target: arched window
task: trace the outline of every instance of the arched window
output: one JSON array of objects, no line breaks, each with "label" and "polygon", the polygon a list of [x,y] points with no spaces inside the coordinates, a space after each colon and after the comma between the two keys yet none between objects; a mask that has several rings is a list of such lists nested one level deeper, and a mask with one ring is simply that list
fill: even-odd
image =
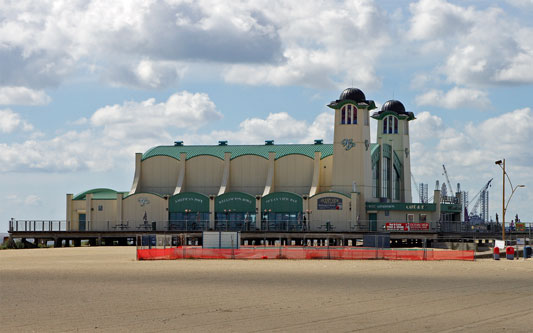
[{"label": "arched window", "polygon": [[346,105],[341,108],[341,124],[357,124],[357,107],[354,105]]},{"label": "arched window", "polygon": [[353,106],[349,105],[347,107],[347,124],[351,124],[352,112],[352,107]]},{"label": "arched window", "polygon": [[399,119],[394,116],[388,116],[383,119],[383,134],[397,134],[398,132],[399,121],[397,120]]}]

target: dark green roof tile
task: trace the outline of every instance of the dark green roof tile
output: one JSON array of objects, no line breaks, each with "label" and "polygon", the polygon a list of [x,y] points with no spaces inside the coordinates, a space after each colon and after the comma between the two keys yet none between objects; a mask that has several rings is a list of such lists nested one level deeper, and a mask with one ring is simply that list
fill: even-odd
[{"label": "dark green roof tile", "polygon": [[239,145],[217,146],[161,146],[153,147],[143,154],[142,159],[143,160],[156,156],[168,156],[180,160],[180,153],[187,153],[187,159],[202,155],[208,155],[224,159],[224,154],[227,152],[231,153],[232,159],[245,155],[256,155],[268,159],[269,152],[276,152],[276,159],[289,155],[296,154],[304,155],[314,159],[314,152],[321,152],[321,158],[333,155],[333,144],[281,144],[279,145]]}]

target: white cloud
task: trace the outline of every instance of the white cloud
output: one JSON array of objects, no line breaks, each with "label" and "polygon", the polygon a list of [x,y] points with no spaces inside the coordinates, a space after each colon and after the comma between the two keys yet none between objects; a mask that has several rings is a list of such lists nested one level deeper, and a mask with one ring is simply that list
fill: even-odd
[{"label": "white cloud", "polygon": [[50,103],[51,99],[44,91],[40,90],[33,90],[25,87],[19,86],[14,86],[12,87],[0,87],[0,105],[44,105]]},{"label": "white cloud", "polygon": [[533,82],[533,74],[530,69],[533,64],[533,41],[530,37],[533,33],[533,29],[520,23],[516,18],[510,16],[500,8],[494,6],[483,9],[455,5],[442,0],[423,0],[410,5],[410,10],[413,15],[410,21],[409,40],[422,42],[421,48],[424,52],[433,49],[438,58],[443,57],[442,61],[437,70],[446,77],[447,81],[458,85],[475,86],[510,84],[525,84]]},{"label": "white cloud", "polygon": [[0,68],[0,84],[33,87],[44,87],[58,85],[66,78],[87,69],[111,83],[144,88],[168,87],[180,78],[180,73],[189,64],[204,63],[221,65],[216,69],[230,82],[280,85],[295,84],[317,87],[338,87],[352,81],[357,85],[378,87],[380,83],[376,73],[377,59],[389,40],[385,14],[370,0],[345,0],[334,4],[322,1],[288,2],[280,0],[263,2],[204,0],[192,2],[185,0],[145,2],[141,1],[112,1],[94,0],[87,2],[40,2],[22,1],[4,6],[0,22],[0,61],[13,65]]},{"label": "white cloud", "polygon": [[[529,107],[512,111],[486,120],[480,123],[470,123],[461,128],[449,128],[441,118],[426,112],[417,115],[417,119],[411,125],[412,151],[412,171],[418,181],[433,184],[436,179],[444,180],[441,174],[442,164],[446,164],[453,186],[457,182],[461,182],[463,188],[469,191],[472,196],[491,178],[500,179],[502,171],[494,165],[494,161],[506,158],[508,165],[508,171],[514,184],[524,184],[531,187],[531,165],[533,165],[533,156],[530,152],[530,143],[533,138],[533,112]],[[527,197],[516,197],[514,207],[518,211],[528,209]],[[490,198],[494,208],[494,202],[501,202],[501,193],[492,190]],[[430,138],[438,140],[436,145],[432,142]],[[427,126],[427,132],[415,134],[420,131],[424,131]]]},{"label": "white cloud", "polygon": [[440,90],[433,89],[423,94],[416,97],[416,102],[418,105],[443,107],[449,109],[468,108],[487,109],[491,104],[487,93],[481,90],[464,88],[455,87],[447,92]]},{"label": "white cloud", "polygon": [[156,103],[154,98],[140,102],[126,102],[122,105],[107,106],[96,111],[90,118],[90,123],[94,126],[99,127],[103,127],[106,136],[117,140],[124,139],[133,135],[145,137],[160,137],[162,131],[168,128],[182,128],[197,129],[210,122],[220,119],[223,115],[216,108],[214,103],[210,100],[208,94],[198,93],[194,94],[184,91],[170,96],[166,102],[160,103]]},{"label": "white cloud", "polygon": [[16,113],[9,109],[3,109],[5,110],[0,109],[0,132],[10,133],[18,129],[25,131],[29,131],[33,129],[32,125],[21,119],[20,114]]},{"label": "white cloud", "polygon": [[[31,170],[54,171],[72,171],[87,169],[98,171],[110,169],[124,159],[129,158],[136,152],[143,151],[162,142],[172,142],[173,136],[172,131],[178,129],[194,133],[200,127],[210,122],[219,120],[222,116],[208,96],[200,93],[194,94],[185,91],[171,95],[166,102],[156,103],[154,99],[139,102],[126,102],[121,105],[106,106],[94,112],[87,123],[83,121],[76,122],[75,126],[82,126],[86,123],[88,127],[77,131],[71,130],[51,138],[30,139],[17,143],[0,143],[0,171]],[[0,129],[12,132],[16,127],[31,126],[21,121],[18,115],[9,110],[1,110]]]},{"label": "white cloud", "polygon": [[326,142],[331,142],[333,138],[333,113],[325,112],[318,115],[311,124],[304,120],[299,120],[294,118],[289,114],[284,111],[279,113],[271,113],[265,118],[249,118],[242,121],[239,125],[239,129],[235,131],[223,130],[225,131],[213,131],[208,134],[201,134],[185,135],[186,142],[199,142],[207,144],[212,144],[220,140],[228,140],[230,144],[263,144],[265,140],[274,140],[278,143],[313,143],[315,139],[322,139]]},{"label": "white cloud", "polygon": [[255,65],[239,64],[228,67],[224,75],[225,79],[232,82],[260,85],[265,83],[275,85],[288,85],[292,84],[317,87],[338,88],[352,81],[355,85],[375,88],[380,85],[380,80],[376,73],[376,64],[384,46],[390,41],[386,26],[381,23],[387,20],[383,12],[371,1],[341,1],[333,7],[328,3],[315,1],[299,2],[272,3],[264,9],[267,16],[280,27],[278,32],[283,46],[283,55],[286,60],[282,63]]}]

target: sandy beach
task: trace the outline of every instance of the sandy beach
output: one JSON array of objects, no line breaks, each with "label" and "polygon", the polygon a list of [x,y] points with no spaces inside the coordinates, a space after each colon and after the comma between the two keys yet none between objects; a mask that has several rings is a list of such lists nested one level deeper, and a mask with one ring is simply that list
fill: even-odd
[{"label": "sandy beach", "polygon": [[8,250],[0,251],[0,329],[5,332],[24,331],[141,331],[145,332],[176,331],[200,332],[213,331],[394,331],[402,332],[497,331],[530,332],[533,325],[533,260],[498,261],[480,260],[472,262],[344,261],[310,260],[209,260],[135,261],[135,247],[95,247],[89,248],[75,248]]}]

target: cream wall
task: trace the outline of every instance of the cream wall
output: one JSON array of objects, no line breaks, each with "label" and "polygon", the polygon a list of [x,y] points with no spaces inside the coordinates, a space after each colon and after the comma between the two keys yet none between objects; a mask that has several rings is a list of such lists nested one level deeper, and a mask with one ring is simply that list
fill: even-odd
[{"label": "cream wall", "polygon": [[[91,225],[91,230],[111,230],[114,225],[118,223],[117,220],[117,199],[113,200],[91,200],[91,213],[92,221],[90,221]],[[98,206],[102,206],[102,211],[98,210]]]},{"label": "cream wall", "polygon": [[[350,231],[351,229],[351,199],[344,195],[333,192],[327,192],[318,194],[308,199],[309,203],[309,210],[311,210],[310,218],[311,222],[311,230],[315,231],[319,230],[326,231],[322,229],[317,229],[327,221],[328,221],[336,228],[332,231]],[[342,209],[338,210],[318,210],[317,205],[318,200],[326,197],[333,197],[342,199]]]},{"label": "cream wall", "polygon": [[313,174],[313,159],[303,155],[288,155],[280,158],[275,161],[274,182],[274,188],[276,192],[293,192],[301,195],[308,194],[312,184]]},{"label": "cream wall", "polygon": [[172,195],[177,182],[179,171],[179,161],[171,157],[165,156],[154,156],[141,162],[141,192],[151,192]]},{"label": "cream wall", "polygon": [[186,161],[185,184],[185,190],[182,192],[196,192],[208,195],[218,194],[221,184],[224,166],[224,161],[214,156],[202,155],[190,159]]},{"label": "cream wall", "polygon": [[131,229],[143,223],[143,218],[146,211],[148,224],[154,221],[158,223],[157,228],[163,228],[166,226],[168,219],[168,200],[150,193],[138,193],[126,197],[123,201],[123,221],[129,223]]},{"label": "cream wall", "polygon": [[234,192],[242,192],[254,195],[261,195],[263,192],[265,187],[268,170],[268,159],[254,155],[243,155],[231,160],[230,169],[230,182],[229,191]]},{"label": "cream wall", "polygon": [[71,230],[79,230],[79,218],[78,218],[80,213],[85,213],[85,200],[72,200],[72,213],[69,219],[71,224]]},{"label": "cream wall", "polygon": [[329,156],[320,160],[320,186],[318,190],[318,192],[322,192],[329,191],[331,188],[332,177],[333,165],[333,156]]}]

